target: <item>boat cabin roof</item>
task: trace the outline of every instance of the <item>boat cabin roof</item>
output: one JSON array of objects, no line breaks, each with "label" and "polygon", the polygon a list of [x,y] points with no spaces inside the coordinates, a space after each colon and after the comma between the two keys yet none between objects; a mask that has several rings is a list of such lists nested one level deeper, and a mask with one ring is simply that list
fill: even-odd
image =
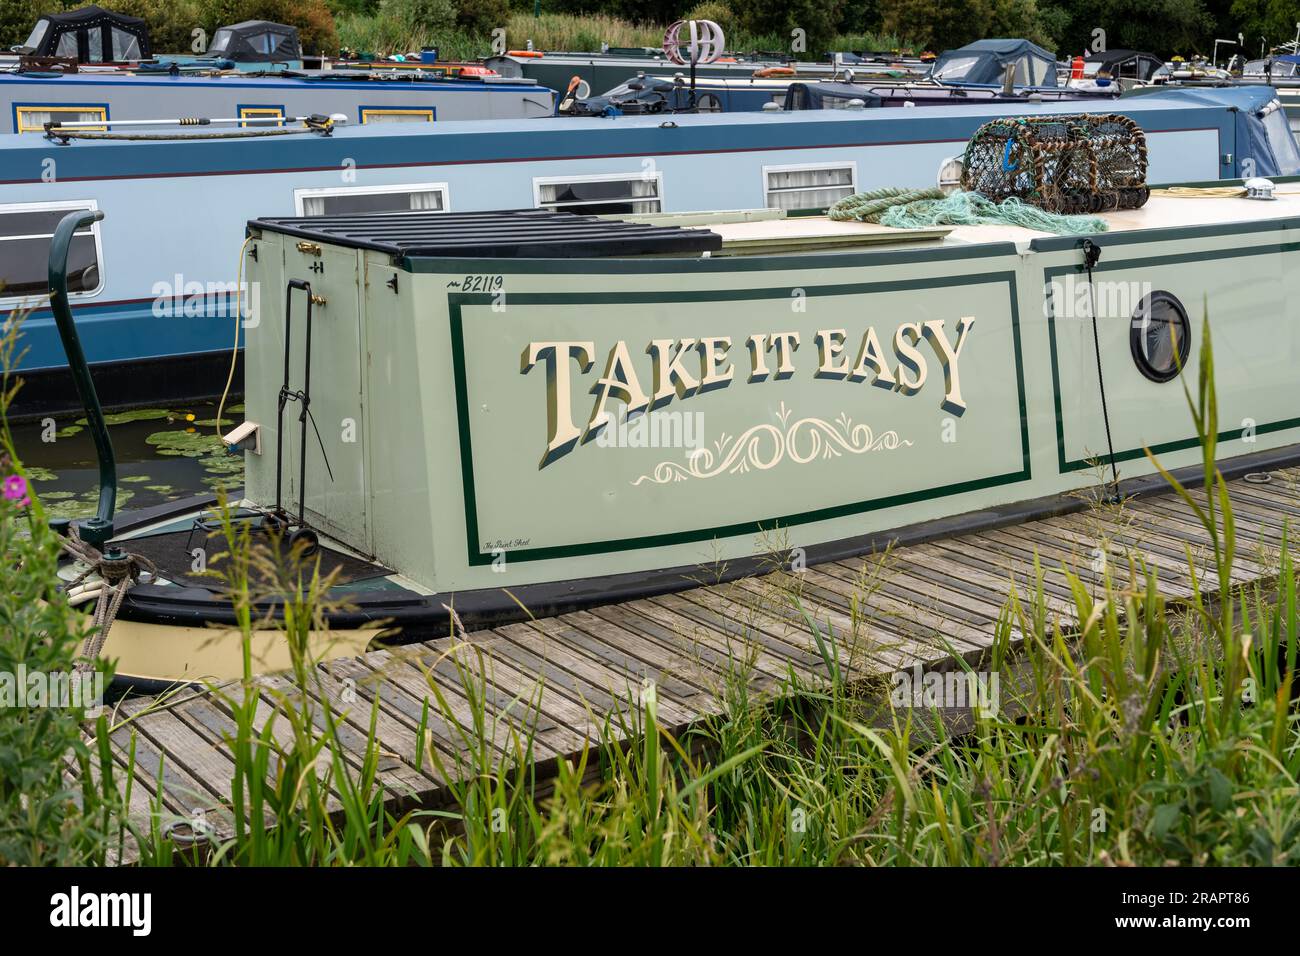
[{"label": "boat cabin roof", "polygon": [[[687,256],[740,256],[859,251],[897,251],[991,243],[1014,243],[1021,251],[1077,245],[1085,236],[1061,236],[1013,224],[943,225],[904,229],[853,221],[835,221],[823,216],[788,217],[777,209],[645,214],[639,216],[603,217],[531,209],[502,212],[447,213],[425,212],[251,220],[249,232],[274,232],[331,245],[379,251],[398,259],[476,258],[531,259],[632,258],[644,255]],[[1125,233],[1151,233],[1150,238],[1217,230],[1240,231],[1243,224],[1279,220],[1300,228],[1300,183],[1291,182],[1278,186],[1275,201],[1261,201],[1183,188],[1154,194],[1142,208],[1100,213],[1108,229],[1092,238]]]},{"label": "boat cabin roof", "polygon": [[[1079,244],[1085,236],[1064,236],[1016,225],[986,224],[897,229],[869,223],[832,221],[826,217],[796,217],[766,216],[751,211],[747,214],[697,214],[688,221],[716,231],[722,238],[724,254],[781,253],[855,249],[896,250],[924,243],[930,247],[1012,242],[1023,250]],[[1108,231],[1091,236],[1105,243],[1105,237],[1131,233],[1149,233],[1152,240],[1168,235],[1217,230],[1240,231],[1244,224],[1285,220],[1291,228],[1300,227],[1300,182],[1278,183],[1272,202],[1223,195],[1193,187],[1158,191],[1139,209],[1111,211],[1099,214]],[[667,215],[640,217],[660,224],[684,219]]]},{"label": "boat cabin roof", "polygon": [[395,257],[586,258],[673,254],[695,254],[722,250],[722,238],[712,231],[626,221],[549,210],[529,209],[525,210],[457,213],[409,212],[386,214],[261,219],[249,221],[249,230],[276,232],[332,245],[379,251]]}]

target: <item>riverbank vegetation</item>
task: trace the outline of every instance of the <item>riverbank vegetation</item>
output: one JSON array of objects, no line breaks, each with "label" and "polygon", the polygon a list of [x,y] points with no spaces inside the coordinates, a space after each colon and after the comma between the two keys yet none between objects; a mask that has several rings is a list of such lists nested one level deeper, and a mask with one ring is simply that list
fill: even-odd
[{"label": "riverbank vegetation", "polygon": [[[1215,39],[1243,35],[1244,47],[1227,51],[1251,56],[1295,37],[1295,15],[1286,5],[1258,0],[865,0],[613,0],[104,0],[101,6],[147,19],[156,53],[192,51],[200,30],[207,39],[218,26],[250,19],[265,19],[299,26],[307,50],[334,54],[340,49],[382,55],[409,52],[436,45],[444,58],[473,58],[490,52],[493,29],[503,28],[510,48],[523,48],[530,39],[538,50],[597,51],[604,44],[617,47],[660,46],[665,25],[680,17],[712,18],[723,26],[731,50],[780,52],[802,59],[818,58],[829,50],[944,50],[989,36],[1025,37],[1065,55],[1103,48],[1135,48],[1168,57],[1212,53]],[[39,13],[83,5],[69,0],[0,0],[0,46],[23,43]]]},{"label": "riverbank vegetation", "polygon": [[[772,696],[752,693],[743,653],[717,688],[717,713],[686,729],[666,726],[653,684],[635,692],[584,753],[560,763],[552,779],[535,775],[537,694],[522,693],[505,709],[486,685],[492,670],[467,634],[451,634],[432,655],[452,662],[469,708],[449,702],[447,667],[436,676],[425,651],[426,707],[419,719],[385,710],[365,685],[346,692],[308,657],[308,632],[322,623],[329,583],[301,553],[282,563],[227,514],[220,536],[227,554],[209,564],[225,583],[245,638],[259,623],[254,597],[267,581],[288,597],[280,625],[293,654],[292,680],[257,680],[247,653],[244,680],[158,698],[153,709],[202,695],[234,772],[229,794],[194,797],[194,815],[182,818],[153,795],[158,769],[127,785],[137,751],[133,721],[111,706],[92,721],[76,708],[0,707],[0,864],[106,863],[125,857],[146,864],[255,865],[1263,865],[1300,863],[1300,739],[1295,686],[1300,624],[1295,568],[1288,546],[1250,560],[1270,563],[1272,574],[1244,587],[1232,582],[1238,543],[1227,485],[1213,464],[1218,427],[1208,329],[1198,386],[1188,399],[1203,448],[1206,476],[1194,495],[1167,475],[1172,491],[1199,515],[1206,533],[1207,575],[1226,602],[1198,593],[1174,605],[1161,594],[1156,571],[1135,560],[1109,562],[1098,586],[1070,572],[1071,614],[1050,611],[1042,580],[1026,583],[1004,607],[982,672],[1003,675],[1000,707],[971,709],[957,725],[891,699],[887,674],[862,684],[845,678],[834,650],[872,640],[869,619],[858,634],[829,631],[809,618],[808,642],[827,662],[827,677],[815,684],[789,683]],[[10,480],[0,504],[0,671],[70,669],[77,660],[88,626],[54,588],[59,538],[44,526],[41,501]],[[380,720],[408,725],[410,761],[429,776],[450,781],[445,805],[396,812],[391,756],[375,740]],[[802,607],[799,574],[779,573],[763,579],[766,600]],[[0,434],[6,476],[25,475],[5,428]],[[1098,528],[1121,522],[1123,505],[1094,504]]]}]

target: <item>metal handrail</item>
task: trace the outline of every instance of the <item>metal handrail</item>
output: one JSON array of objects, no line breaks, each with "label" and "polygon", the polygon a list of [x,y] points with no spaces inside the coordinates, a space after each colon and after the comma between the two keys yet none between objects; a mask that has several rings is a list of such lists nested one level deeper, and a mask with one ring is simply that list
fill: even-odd
[{"label": "metal handrail", "polygon": [[77,231],[105,219],[101,210],[80,210],[66,214],[56,228],[51,242],[48,269],[48,283],[52,311],[69,364],[75,386],[83,407],[95,446],[99,469],[99,498],[96,516],[78,521],[77,526],[83,541],[100,548],[114,535],[113,519],[117,493],[117,476],[114,452],[102,409],[70,308],[67,285],[67,260],[72,239]]}]

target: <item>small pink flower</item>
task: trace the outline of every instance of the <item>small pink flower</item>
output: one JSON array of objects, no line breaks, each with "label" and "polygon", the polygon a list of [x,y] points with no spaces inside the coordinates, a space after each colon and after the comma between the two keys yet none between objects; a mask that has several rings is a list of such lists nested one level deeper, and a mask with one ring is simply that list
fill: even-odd
[{"label": "small pink flower", "polygon": [[28,505],[31,501],[27,493],[28,489],[26,479],[20,475],[10,475],[4,479],[3,490],[5,499],[17,503],[20,507]]}]

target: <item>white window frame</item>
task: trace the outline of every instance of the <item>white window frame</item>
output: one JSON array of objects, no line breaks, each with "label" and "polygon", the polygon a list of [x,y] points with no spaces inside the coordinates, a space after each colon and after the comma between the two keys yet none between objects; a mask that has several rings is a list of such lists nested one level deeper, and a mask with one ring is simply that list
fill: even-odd
[{"label": "white window frame", "polygon": [[326,197],[421,192],[440,192],[442,196],[442,208],[438,213],[451,212],[450,194],[448,183],[435,183],[394,184],[294,189],[295,214],[300,217],[304,216],[305,199]]},{"label": "white window frame", "polygon": [[[842,169],[846,168],[850,170],[849,196],[858,193],[857,164],[856,160],[834,162],[803,164],[766,165],[762,167],[762,193],[764,208],[778,208],[769,205],[768,198],[771,191],[769,185],[769,174],[784,172],[803,172],[826,169]],[[828,187],[802,187],[797,190],[788,191],[813,191],[818,188]]]},{"label": "white window frame", "polygon": [[[655,180],[657,192],[653,198],[659,203],[661,214],[664,210],[663,174],[660,170],[648,175],[641,170],[618,173],[533,177],[533,189],[534,209],[551,208],[544,205],[541,196],[541,187],[548,185],[585,183],[592,182],[635,181]],[[576,203],[556,206],[556,211],[574,210],[579,211],[586,207],[603,201],[595,200],[588,203]],[[646,201],[647,197],[641,197],[638,201]]]},{"label": "white window frame", "polygon": [[[69,212],[83,210],[94,211],[99,208],[96,200],[69,200],[63,201],[36,203],[10,203],[0,204],[0,216],[11,213],[58,211]],[[98,267],[99,283],[93,290],[69,292],[69,300],[82,300],[92,298],[102,293],[105,286],[105,273],[100,222],[93,222],[89,228],[94,239],[96,263]],[[0,306],[9,306],[42,299],[40,294],[10,295],[0,289]],[[35,238],[47,238],[43,233],[24,236],[0,237],[0,249],[6,241]]]}]

